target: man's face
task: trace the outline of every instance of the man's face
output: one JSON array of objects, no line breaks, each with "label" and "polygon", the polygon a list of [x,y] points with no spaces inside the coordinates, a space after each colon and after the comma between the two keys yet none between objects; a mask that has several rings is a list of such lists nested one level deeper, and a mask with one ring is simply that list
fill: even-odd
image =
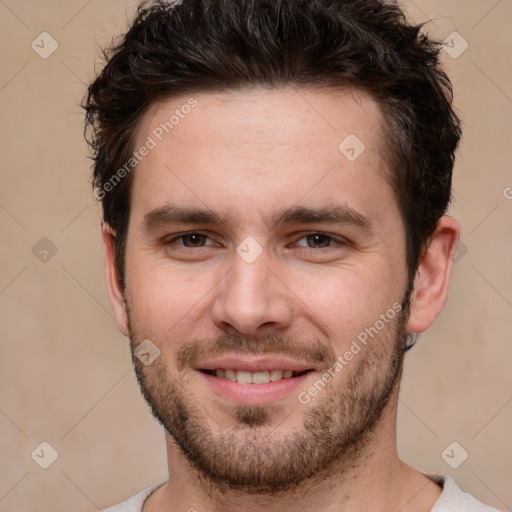
[{"label": "man's face", "polygon": [[[404,231],[394,195],[385,178],[387,171],[382,155],[382,118],[376,103],[365,95],[346,92],[257,90],[236,94],[195,94],[195,108],[182,108],[190,98],[176,99],[151,107],[137,133],[135,150],[148,143],[148,135],[156,144],[134,170],[126,254],[127,331],[134,349],[148,339],[161,353],[149,366],[135,358],[137,376],[153,411],[202,475],[228,486],[262,492],[283,490],[353,462],[381,420],[390,421],[383,412],[399,381],[405,335],[406,311],[399,312],[407,290]],[[160,129],[179,109],[179,120],[168,134]]]}]

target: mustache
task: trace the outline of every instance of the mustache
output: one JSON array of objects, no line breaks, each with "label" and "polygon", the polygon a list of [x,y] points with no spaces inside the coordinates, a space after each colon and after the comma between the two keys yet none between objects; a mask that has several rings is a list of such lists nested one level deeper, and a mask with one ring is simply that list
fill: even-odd
[{"label": "mustache", "polygon": [[336,361],[336,355],[331,349],[317,339],[305,342],[294,338],[271,334],[266,334],[260,337],[245,337],[238,334],[226,334],[212,341],[194,340],[185,344],[176,353],[176,363],[179,370],[195,365],[201,360],[222,356],[228,353],[259,355],[280,355],[293,358],[322,367],[328,368]]}]

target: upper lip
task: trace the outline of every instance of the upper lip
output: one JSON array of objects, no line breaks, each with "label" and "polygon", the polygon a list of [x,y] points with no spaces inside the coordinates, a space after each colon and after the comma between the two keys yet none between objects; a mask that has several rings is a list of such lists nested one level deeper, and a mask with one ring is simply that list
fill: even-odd
[{"label": "upper lip", "polygon": [[270,356],[248,357],[241,358],[240,356],[226,356],[207,360],[197,365],[195,369],[202,370],[208,370],[227,369],[255,372],[278,370],[291,370],[296,372],[315,369],[303,362],[297,361],[281,356]]}]

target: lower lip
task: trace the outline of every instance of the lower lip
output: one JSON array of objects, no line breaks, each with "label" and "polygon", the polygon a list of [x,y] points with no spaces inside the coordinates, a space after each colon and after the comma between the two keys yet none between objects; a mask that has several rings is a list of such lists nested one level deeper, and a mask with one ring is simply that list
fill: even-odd
[{"label": "lower lip", "polygon": [[297,389],[315,372],[311,371],[299,376],[280,380],[263,384],[243,384],[223,378],[216,377],[202,372],[199,372],[206,381],[212,388],[214,393],[223,398],[245,405],[262,405],[270,403],[287,396],[295,391],[298,396]]}]

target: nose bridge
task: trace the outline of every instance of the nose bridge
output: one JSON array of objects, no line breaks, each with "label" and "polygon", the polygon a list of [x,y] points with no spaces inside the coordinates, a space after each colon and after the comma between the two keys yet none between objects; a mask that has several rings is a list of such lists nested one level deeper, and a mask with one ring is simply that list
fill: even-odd
[{"label": "nose bridge", "polygon": [[252,240],[241,242],[234,257],[231,270],[226,276],[213,308],[213,319],[216,325],[224,329],[229,326],[244,334],[253,335],[264,325],[282,329],[291,322],[291,305],[285,287],[275,275],[271,268],[273,264],[272,256],[269,252],[257,247]]},{"label": "nose bridge", "polygon": [[271,273],[269,267],[269,259],[267,255],[262,254],[253,261],[247,261],[238,254],[233,259],[233,265],[230,280],[229,292],[235,295],[240,294],[243,299],[244,297],[246,302],[265,301],[269,300],[269,280]]}]

